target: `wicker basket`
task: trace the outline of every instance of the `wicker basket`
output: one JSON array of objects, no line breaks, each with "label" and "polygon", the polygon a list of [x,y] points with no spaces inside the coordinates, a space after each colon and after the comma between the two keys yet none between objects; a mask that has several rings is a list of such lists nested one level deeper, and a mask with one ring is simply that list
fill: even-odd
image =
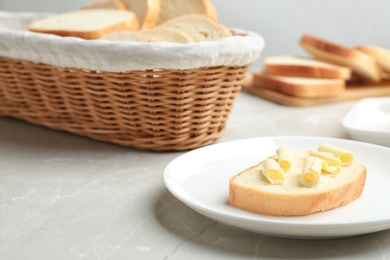
[{"label": "wicker basket", "polygon": [[0,115],[17,118],[46,127],[65,131],[98,140],[141,149],[161,151],[193,149],[213,143],[223,134],[227,120],[249,64],[229,65],[217,65],[182,69],[172,68],[143,68],[139,70],[105,71],[100,69],[80,68],[21,59],[17,57],[4,57],[4,50],[0,55]]}]

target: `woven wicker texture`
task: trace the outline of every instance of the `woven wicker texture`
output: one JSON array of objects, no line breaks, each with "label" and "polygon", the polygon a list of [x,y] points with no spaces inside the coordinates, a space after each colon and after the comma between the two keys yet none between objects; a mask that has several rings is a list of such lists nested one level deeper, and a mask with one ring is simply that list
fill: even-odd
[{"label": "woven wicker texture", "polygon": [[141,149],[161,151],[193,149],[213,143],[223,134],[226,122],[246,72],[248,66],[232,67],[224,66],[186,70],[165,70],[133,71],[121,73],[89,71],[78,69],[66,69],[54,66],[0,57],[0,115],[13,117],[50,128],[66,131],[98,140]]}]

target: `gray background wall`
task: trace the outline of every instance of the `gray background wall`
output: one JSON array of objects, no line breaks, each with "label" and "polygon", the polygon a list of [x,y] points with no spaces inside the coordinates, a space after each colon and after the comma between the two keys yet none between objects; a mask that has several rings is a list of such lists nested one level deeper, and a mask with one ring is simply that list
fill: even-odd
[{"label": "gray background wall", "polygon": [[[260,67],[264,58],[268,56],[290,54],[307,55],[299,46],[299,39],[305,33],[310,33],[344,45],[353,46],[360,44],[375,44],[383,47],[390,48],[390,0],[270,0],[212,0],[217,9],[219,16],[219,21],[230,27],[240,28],[257,32],[265,38],[266,46],[260,59],[252,67]],[[0,0],[0,10],[15,11],[54,12],[62,12],[76,9],[91,0]]]}]

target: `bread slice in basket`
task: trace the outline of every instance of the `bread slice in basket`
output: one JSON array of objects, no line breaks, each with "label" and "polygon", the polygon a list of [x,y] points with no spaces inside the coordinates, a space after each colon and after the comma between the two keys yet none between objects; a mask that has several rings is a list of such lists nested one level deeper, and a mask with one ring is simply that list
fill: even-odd
[{"label": "bread slice in basket", "polygon": [[155,27],[157,28],[143,30],[139,31],[122,31],[114,32],[104,35],[100,39],[104,40],[115,41],[119,42],[120,41],[145,42],[170,42],[185,43],[194,42],[193,38],[189,35],[177,29],[167,28],[161,28]]},{"label": "bread slice in basket", "polygon": [[146,34],[142,33],[138,31],[118,31],[116,32],[112,32],[105,35],[100,38],[100,39],[105,40],[119,42],[123,41],[142,42],[146,43],[147,42],[154,42],[157,40],[156,39]]},{"label": "bread slice in basket", "polygon": [[[249,211],[267,215],[284,216],[293,216],[308,215],[317,212],[325,211],[345,205],[355,200],[361,196],[366,180],[366,167],[362,164],[353,160],[348,166],[341,166],[339,171],[334,173],[325,173],[322,169],[316,185],[311,186],[304,186],[301,181],[305,166],[305,162],[309,155],[303,151],[298,151],[290,158],[291,162],[290,169],[284,172],[282,183],[273,184],[264,176],[265,160],[239,173],[230,179],[229,186],[229,203],[234,206]],[[276,154],[271,160],[279,161]],[[321,159],[320,168],[323,161]]]},{"label": "bread slice in basket", "polygon": [[264,61],[265,69],[265,74],[284,76],[298,77],[321,78],[331,78],[348,80],[351,76],[351,69],[347,67],[341,66],[336,65],[325,62],[319,61],[314,59],[290,55],[286,55],[282,56],[275,56],[269,57]]},{"label": "bread slice in basket", "polygon": [[161,5],[161,0],[121,0],[128,10],[133,11],[136,15],[138,18],[140,26],[141,29],[145,29],[152,28],[156,25],[160,15]]},{"label": "bread slice in basket", "polygon": [[146,29],[151,28],[155,26],[159,17],[161,4],[160,0],[94,0],[81,7],[81,9],[111,9],[128,10],[134,12],[137,17],[139,24],[140,29]]},{"label": "bread slice in basket", "polygon": [[190,14],[201,14],[209,17],[214,20],[217,20],[217,13],[215,7],[210,0],[161,0],[161,8],[160,13],[157,24],[161,24],[167,21],[183,15]]},{"label": "bread slice in basket", "polygon": [[196,42],[207,41],[212,41],[227,37],[234,35],[227,27],[220,23],[204,15],[192,14],[187,15],[183,15],[179,17],[170,20],[156,27],[157,28],[166,28],[177,29],[182,31],[190,35]]},{"label": "bread slice in basket", "polygon": [[171,28],[165,28],[155,27],[155,28],[144,30],[139,31],[154,38],[156,40],[154,41],[165,42],[170,42],[185,43],[194,42],[194,39],[187,33],[182,30]]},{"label": "bread slice in basket", "polygon": [[84,9],[58,14],[40,19],[33,22],[29,25],[29,30],[35,32],[53,34],[61,36],[71,36],[78,37],[90,40],[91,39],[97,39],[110,32],[123,30],[134,31],[140,29],[136,15],[130,11],[111,9]]}]

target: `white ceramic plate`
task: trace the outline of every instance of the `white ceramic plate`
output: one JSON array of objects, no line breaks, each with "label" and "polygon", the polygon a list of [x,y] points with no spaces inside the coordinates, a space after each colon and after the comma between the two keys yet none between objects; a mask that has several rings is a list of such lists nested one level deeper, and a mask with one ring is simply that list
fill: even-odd
[{"label": "white ceramic plate", "polygon": [[[390,179],[389,168],[390,148],[356,141],[330,138],[310,137],[296,137],[268,137],[249,139],[217,144],[191,151],[180,156],[168,164],[164,173],[164,179],[166,187],[173,195],[193,209],[210,218],[233,226],[257,233],[274,236],[295,238],[318,239],[346,237],[390,229],[390,208],[387,203],[390,196]],[[278,147],[285,146],[302,150],[309,149],[316,149],[322,143],[334,145],[354,152],[356,160],[364,164],[367,168],[367,177],[366,184],[361,197],[347,205],[328,211],[300,217],[278,217],[261,215],[236,208],[228,204],[228,195],[229,179],[237,173],[259,162],[275,152]]]},{"label": "white ceramic plate", "polygon": [[367,98],[360,101],[352,108],[342,121],[342,125],[344,129],[353,139],[372,143],[390,147],[390,100],[389,96],[384,98]]}]

